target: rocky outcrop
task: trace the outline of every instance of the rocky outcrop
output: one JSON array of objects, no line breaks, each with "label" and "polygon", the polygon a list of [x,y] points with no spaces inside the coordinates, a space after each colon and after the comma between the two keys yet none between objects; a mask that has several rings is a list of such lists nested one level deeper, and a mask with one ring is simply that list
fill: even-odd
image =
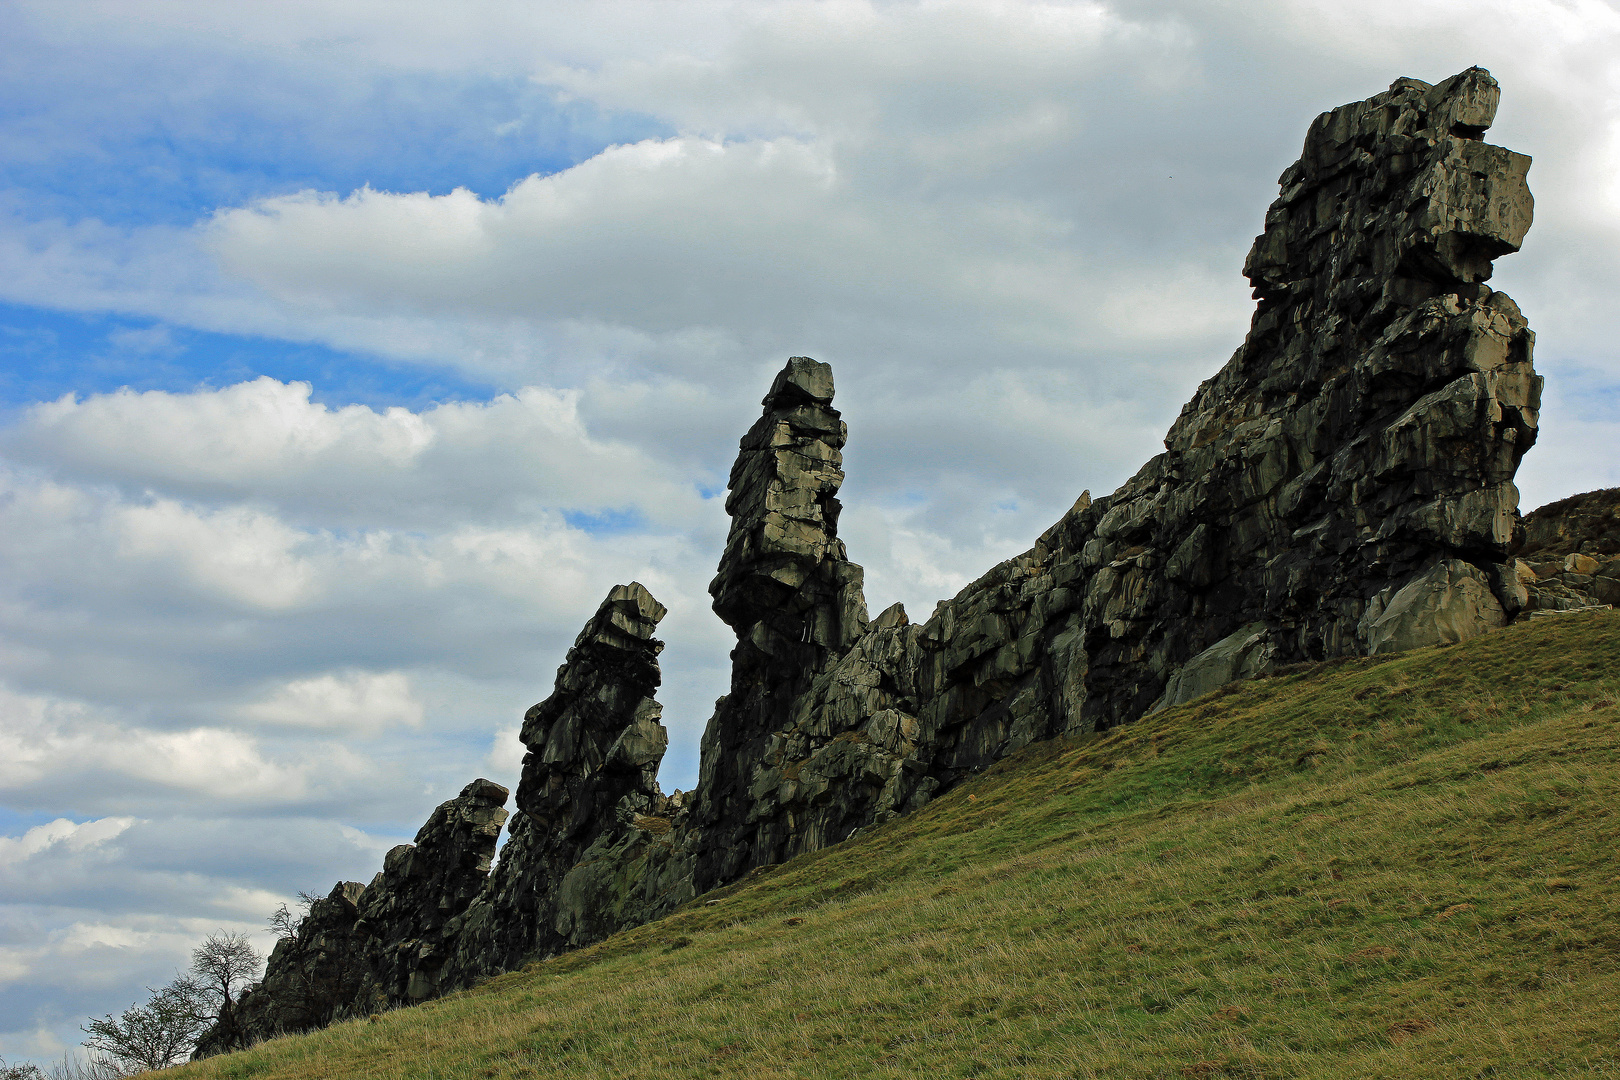
[{"label": "rocky outcrop", "polygon": [[[1518,511],[1513,473],[1535,436],[1540,383],[1531,366],[1532,336],[1513,302],[1485,285],[1494,256],[1516,249],[1531,221],[1525,157],[1479,141],[1496,108],[1497,84],[1474,68],[1436,86],[1405,78],[1382,95],[1326,113],[1312,126],[1301,160],[1290,168],[1245,266],[1258,302],[1248,338],[1224,369],[1201,387],[1166,437],[1166,450],[1108,498],[1082,500],[1027,553],[998,566],[916,626],[898,607],[885,612],[838,657],[819,650],[763,679],[752,646],[759,622],[737,616],[725,586],[756,571],[734,538],[759,531],[759,433],[782,429],[770,396],[733,475],[733,540],[716,583],[716,608],[739,632],[732,693],[716,711],[704,740],[699,888],[845,837],[855,828],[919,804],[961,777],[1038,738],[1112,726],[1283,663],[1461,640],[1503,623],[1523,603],[1509,559]],[[752,611],[828,609],[825,586],[795,592],[801,570]],[[790,503],[804,507],[839,479],[826,469]],[[831,410],[831,373],[817,373],[816,403]],[[809,368],[795,360],[776,385]],[[828,528],[806,546],[818,554]]]},{"label": "rocky outcrop", "polygon": [[690,866],[672,846],[676,824],[684,816],[684,800],[665,798],[655,777],[669,740],[654,695],[661,679],[657,657],[664,644],[652,636],[666,611],[639,582],[614,588],[576,639],[558,673],[553,694],[527,712],[519,737],[528,749],[508,839],[492,876],[453,927],[457,949],[448,976],[462,985],[487,973],[509,970],[528,960],[594,941],[668,909],[692,895]]},{"label": "rocky outcrop", "polygon": [[236,1010],[238,1032],[214,1031],[199,1045],[199,1055],[231,1048],[237,1042],[322,1026],[342,1017],[412,1003],[653,919],[693,895],[692,859],[674,843],[684,836],[686,799],[661,793],[655,775],[669,741],[654,694],[661,678],[657,658],[664,645],[652,636],[666,611],[638,582],[613,588],[570,648],[551,696],[529,710],[519,734],[528,749],[509,834],[493,873],[491,866],[509,792],[491,781],[479,779],[433,813],[412,844],[393,848],[370,886],[340,882],[272,952],[263,981],[245,993]]},{"label": "rocky outcrop", "polygon": [[[364,994],[370,971],[367,934],[355,932],[359,917],[358,903],[367,887],[357,882],[339,882],[327,896],[313,900],[294,937],[282,937],[273,949],[262,984],[243,995],[236,1014],[249,1042],[282,1032],[306,1030],[326,1025],[342,1017]],[[211,1039],[198,1046],[198,1057],[233,1048],[224,1044],[226,1032],[215,1030]]]},{"label": "rocky outcrop", "polygon": [[1224,369],[1201,387],[1166,437],[1166,452],[1059,533],[1059,559],[1078,556],[1086,582],[1083,609],[1088,656],[1085,713],[1100,728],[1132,719],[1161,698],[1175,673],[1215,644],[1246,627],[1264,627],[1272,664],[1434,643],[1500,624],[1517,608],[1508,563],[1518,509],[1513,473],[1535,437],[1541,380],[1531,368],[1532,336],[1513,301],[1485,285],[1494,256],[1517,250],[1531,219],[1526,157],[1479,141],[1497,106],[1496,82],[1476,67],[1435,86],[1403,78],[1386,93],[1324,114],[1312,125],[1301,160],[1289,168],[1245,265],[1258,302],[1247,339]]},{"label": "rocky outcrop", "polygon": [[1517,584],[1524,592],[1523,610],[1535,616],[1620,604],[1620,489],[1607,489],[1580,494],[1540,507],[1524,519],[1525,539],[1515,563]]},{"label": "rocky outcrop", "polygon": [[1517,557],[1533,564],[1542,563],[1576,553],[1599,559],[1620,555],[1620,487],[1582,493],[1539,507],[1524,518],[1525,536]]},{"label": "rocky outcrop", "polygon": [[[868,621],[861,573],[837,535],[844,439],[829,366],[795,356],[774,380],[730,474],[730,535],[711,589],[715,611],[736,633],[731,683],[703,733],[699,786],[690,797],[662,795],[654,779],[666,742],[656,703],[659,605],[639,584],[616,587],[570,649],[551,697],[528,713],[521,733],[528,750],[509,839],[492,875],[449,879],[421,867],[447,864],[422,838],[357,897],[341,888],[317,908],[257,993],[290,996],[304,982],[332,987],[321,1009],[286,1006],[282,1026],[376,1001],[411,1001],[656,918],[692,896],[920,806],[959,780],[1036,740],[1111,727],[1288,663],[1461,641],[1569,596],[1620,588],[1620,565],[1583,550],[1561,554],[1557,569],[1512,559],[1521,538],[1514,471],[1536,436],[1541,381],[1531,366],[1532,335],[1512,300],[1487,286],[1493,258],[1517,249],[1532,218],[1525,157],[1481,141],[1499,94],[1489,74],[1475,67],[1437,85],[1401,78],[1387,92],[1318,117],[1244,265],[1258,304],[1245,342],[1183,409],[1158,455],[1112,495],[1080,499],[1030,550],[995,567],[916,624],[898,604]],[[411,908],[447,900],[431,918]],[[353,986],[353,1003],[327,1007]]]},{"label": "rocky outcrop", "polygon": [[763,398],[764,413],[741,440],[739,455],[731,472],[726,509],[733,519],[718,573],[710,586],[715,611],[736,633],[730,693],[719,701],[703,735],[700,778],[693,811],[695,827],[703,833],[696,860],[696,886],[700,891],[733,878],[751,867],[779,861],[791,852],[771,828],[756,828],[752,813],[755,773],[797,699],[861,637],[867,626],[862,569],[849,561],[837,531],[842,454],[848,429],[831,405],[834,391],[831,367],[808,358],[792,357]]},{"label": "rocky outcrop", "polygon": [[343,1017],[426,1000],[446,987],[440,973],[451,952],[447,926],[466,908],[486,880],[506,813],[507,788],[481,778],[466,786],[457,798],[440,805],[417,833],[414,844],[399,845],[387,852],[382,869],[367,886],[342,881],[325,897],[314,901],[292,937],[282,938],[271,953],[264,979],[244,992],[234,1010],[235,1031],[214,1028],[199,1042],[195,1056],[204,1056],[279,1034],[319,1027]]}]

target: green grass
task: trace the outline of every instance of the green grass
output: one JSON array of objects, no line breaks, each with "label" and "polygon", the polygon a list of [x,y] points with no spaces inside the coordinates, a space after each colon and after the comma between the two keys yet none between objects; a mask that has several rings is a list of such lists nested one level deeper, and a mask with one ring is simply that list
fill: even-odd
[{"label": "green grass", "polygon": [[1620,819],[1620,614],[1605,612],[1542,619],[1456,647],[1313,668],[1236,686],[1111,733],[1032,746],[916,813],[706,896],[669,918],[439,1001],[184,1067],[192,1078],[797,1077],[1471,1077],[1620,1076]]}]

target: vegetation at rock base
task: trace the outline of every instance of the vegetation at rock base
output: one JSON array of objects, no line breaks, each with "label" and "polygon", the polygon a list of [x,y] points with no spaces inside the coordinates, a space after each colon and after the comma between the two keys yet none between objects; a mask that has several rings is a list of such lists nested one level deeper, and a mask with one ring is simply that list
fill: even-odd
[{"label": "vegetation at rock base", "polygon": [[1620,614],[1602,611],[1541,617],[1454,647],[1308,667],[1228,688],[1114,731],[1034,745],[914,813],[700,898],[670,917],[449,997],[181,1067],[184,1080],[551,1077],[1431,1077],[1620,1076],[1620,869],[1614,844],[1620,795]]},{"label": "vegetation at rock base", "polygon": [[[204,1031],[212,1027],[221,1033],[215,1040],[221,1047],[234,1045],[222,1040],[232,1033],[231,1013],[240,985],[258,972],[262,961],[245,935],[221,930],[211,935],[193,951],[189,975],[180,975],[163,987],[149,990],[149,1001],[126,1008],[119,1016],[92,1017],[82,1028],[88,1035],[84,1045],[90,1056],[82,1068],[65,1058],[61,1072],[68,1074],[84,1073],[89,1077],[134,1075],[140,1072],[165,1068],[187,1059]],[[0,1080],[28,1080],[11,1076],[0,1069]]]}]

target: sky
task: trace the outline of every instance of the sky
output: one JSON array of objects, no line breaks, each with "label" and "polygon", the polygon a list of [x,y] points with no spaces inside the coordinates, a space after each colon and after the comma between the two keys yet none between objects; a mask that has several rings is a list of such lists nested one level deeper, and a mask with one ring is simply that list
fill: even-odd
[{"label": "sky", "polygon": [[1504,87],[1492,141],[1531,155],[1537,220],[1521,253],[1499,259],[1495,280],[1530,318],[1547,387],[1540,440],[1519,471],[1523,508],[1620,481],[1620,9],[1601,0],[996,2],[383,0],[0,0],[0,1058],[49,1062],[77,1044],[85,1017],[119,1011],[174,974],[203,936],[219,928],[257,934],[278,904],[376,873],[384,853],[477,775],[516,785],[522,712],[545,696],[573,636],[614,584],[639,579],[670,609],[664,624],[665,790],[694,784],[700,732],[726,684],[730,632],[710,613],[706,589],[725,538],[725,476],[771,377],[792,354],[831,362],[849,432],[841,534],[867,573],[869,610],[902,600],[914,618],[1032,540],[1085,490],[1110,492],[1155,452],[1183,402],[1239,345],[1252,310],[1241,262],[1314,115],[1412,76],[1433,82],[1478,63]]}]

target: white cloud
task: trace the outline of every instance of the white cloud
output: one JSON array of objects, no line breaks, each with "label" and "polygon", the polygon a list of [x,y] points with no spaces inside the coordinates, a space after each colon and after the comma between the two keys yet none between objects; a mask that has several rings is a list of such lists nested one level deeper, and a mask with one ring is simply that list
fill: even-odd
[{"label": "white cloud", "polygon": [[[705,512],[696,488],[646,450],[591,436],[579,415],[579,392],[530,387],[483,402],[445,402],[418,412],[353,405],[333,408],[310,400],[312,385],[262,378],[230,386],[184,393],[122,391],[85,398],[71,396],[33,406],[0,440],[11,456],[68,477],[117,484],[135,493],[156,490],[207,500],[270,502],[296,517],[331,525],[443,526],[447,520],[530,519],[547,511],[636,509],[651,522],[689,521]],[[214,552],[211,579],[223,584],[248,573],[263,593],[296,599],[309,576],[291,554],[303,540],[274,523],[241,510],[202,519],[158,502],[126,514],[133,545],[151,537],[160,548],[194,547]],[[257,550],[249,550],[251,536],[260,536]]]},{"label": "white cloud", "polygon": [[519,738],[520,724],[513,724],[499,729],[493,737],[486,761],[491,769],[500,775],[516,775],[520,773],[523,760],[527,750]]},{"label": "white cloud", "polygon": [[420,727],[426,714],[422,703],[415,697],[409,676],[403,672],[381,672],[346,671],[284,682],[263,699],[243,706],[240,713],[248,721],[280,726],[319,729],[353,729],[376,732],[393,725]]},{"label": "white cloud", "polygon": [[126,831],[137,819],[130,817],[111,817],[78,823],[63,818],[29,829],[20,837],[0,837],[0,864],[12,864],[29,859],[57,845],[61,845],[71,852],[78,852],[102,844]]},{"label": "white cloud", "polygon": [[364,760],[343,744],[326,744],[296,760],[277,760],[267,756],[256,738],[218,727],[163,731],[122,723],[102,710],[39,695],[22,695],[0,688],[0,785],[13,798],[26,799],[40,788],[62,793],[87,782],[102,788],[98,799],[148,800],[164,794],[204,798],[241,805],[300,804],[370,772]]},{"label": "white cloud", "polygon": [[312,598],[315,587],[313,566],[297,552],[305,537],[265,514],[238,506],[210,512],[194,510],[172,500],[158,500],[145,505],[117,506],[108,517],[120,563],[162,563],[193,589],[245,608],[269,610],[288,609]]}]

